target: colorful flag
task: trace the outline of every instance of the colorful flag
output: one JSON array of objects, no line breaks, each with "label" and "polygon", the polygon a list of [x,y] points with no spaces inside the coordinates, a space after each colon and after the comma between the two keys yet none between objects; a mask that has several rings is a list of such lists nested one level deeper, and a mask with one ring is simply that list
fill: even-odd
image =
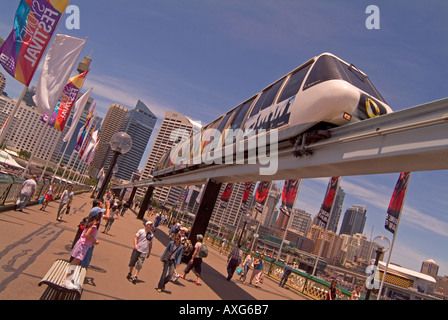
[{"label": "colorful flag", "polygon": [[[92,88],[76,101],[73,111],[74,111],[74,114],[70,128],[63,139],[64,143],[70,141],[82,114],[86,104],[87,103],[93,88]],[[92,109],[92,112],[95,107],[95,104]]]},{"label": "colorful flag", "polygon": [[233,183],[227,183],[227,184],[222,194],[221,195],[220,207],[222,208],[226,208],[232,192],[233,188]]},{"label": "colorful flag", "polygon": [[286,229],[295,201],[301,182],[301,179],[298,180],[294,179],[285,180],[281,198],[282,203],[279,209],[279,216],[276,223],[277,227],[281,228]]},{"label": "colorful flag", "polygon": [[410,176],[410,172],[402,172],[398,180],[391,199],[388,209],[385,224],[385,228],[392,233],[395,234],[398,226],[398,223],[404,202],[405,197]]},{"label": "colorful flag", "polygon": [[20,0],[20,1],[15,17],[13,30],[0,48],[0,63],[9,74],[24,85],[28,86],[40,61],[43,54],[47,47],[70,0]]},{"label": "colorful flag", "polygon": [[337,191],[339,187],[341,177],[332,177],[329,183],[327,190],[327,192],[320,210],[317,215],[318,220],[319,220],[324,224],[325,228],[329,221],[331,210],[332,207],[335,200]]},{"label": "colorful flag", "polygon": [[255,196],[255,210],[256,210],[261,213],[263,210],[265,202],[268,196],[271,185],[271,181],[263,181],[259,183]]},{"label": "colorful flag", "polygon": [[78,134],[78,136],[77,143],[74,150],[78,152],[80,151],[84,141],[84,139],[86,135],[88,130],[89,130],[91,121],[92,121],[93,113],[95,106],[94,106],[87,117],[85,125],[82,127],[81,128]]},{"label": "colorful flag", "polygon": [[62,100],[69,91],[71,87],[67,88],[66,84],[87,40],[82,40],[78,38],[57,34],[46,56],[45,61],[36,89],[36,93],[33,100],[40,112],[51,115],[61,98]]},{"label": "colorful flag", "polygon": [[57,130],[62,132],[69,118],[75,101],[84,82],[86,76],[88,72],[88,70],[71,78],[67,84],[64,89],[61,97],[53,112],[53,113],[48,123],[49,127],[53,127]]}]

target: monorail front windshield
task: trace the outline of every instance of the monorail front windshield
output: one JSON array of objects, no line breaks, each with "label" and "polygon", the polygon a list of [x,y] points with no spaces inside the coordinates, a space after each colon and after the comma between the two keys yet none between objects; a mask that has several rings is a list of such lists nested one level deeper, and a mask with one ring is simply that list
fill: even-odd
[{"label": "monorail front windshield", "polygon": [[323,55],[315,63],[309,75],[303,88],[305,90],[315,85],[325,81],[338,79],[345,80],[368,94],[381,101],[385,102],[384,98],[380,94],[373,85],[368,78],[364,75],[353,65],[349,66],[332,56],[327,55]]}]

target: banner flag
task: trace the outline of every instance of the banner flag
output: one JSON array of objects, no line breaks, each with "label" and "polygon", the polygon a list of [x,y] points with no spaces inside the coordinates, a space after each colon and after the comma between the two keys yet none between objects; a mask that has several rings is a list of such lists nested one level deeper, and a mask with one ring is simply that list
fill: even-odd
[{"label": "banner flag", "polygon": [[48,123],[49,127],[53,127],[57,130],[62,132],[70,116],[73,106],[86,77],[88,70],[71,78],[68,83],[65,87],[63,91],[59,101],[55,108],[51,117]]},{"label": "banner flag", "polygon": [[294,179],[285,180],[285,182],[283,189],[281,198],[282,202],[279,211],[279,216],[276,224],[278,228],[286,229],[295,201],[301,183],[301,179],[298,180]]},{"label": "banner flag", "polygon": [[94,136],[95,131],[96,127],[97,126],[93,126],[89,131],[86,141],[82,147],[79,153],[78,152],[78,157],[82,159],[85,153],[88,146],[89,146],[91,141]]},{"label": "banner flag", "polygon": [[245,185],[245,189],[243,195],[241,209],[243,210],[247,210],[247,201],[249,197],[250,193],[253,183],[254,182],[246,182]]},{"label": "banner flag", "polygon": [[332,177],[329,183],[327,190],[327,192],[320,210],[317,215],[318,220],[319,220],[324,223],[325,228],[329,221],[331,210],[332,207],[335,200],[337,191],[340,183],[340,177]]},{"label": "banner flag", "polygon": [[95,146],[97,142],[98,138],[98,130],[97,130],[92,133],[92,134],[88,144],[85,149],[81,158],[83,161],[87,162],[87,160],[88,156]]},{"label": "banner flag", "polygon": [[410,176],[410,172],[402,172],[398,180],[391,199],[388,209],[385,224],[385,228],[392,233],[395,234],[397,229],[398,225],[399,218],[404,204],[404,199],[406,194]]},{"label": "banner flag", "polygon": [[57,34],[46,56],[44,65],[36,87],[36,93],[33,100],[38,110],[44,114],[51,114],[60,100],[62,95],[64,99],[64,93],[67,94],[67,88],[66,84],[86,42],[87,41],[65,35]]},{"label": "banner flag", "polygon": [[233,183],[227,183],[227,184],[222,194],[221,193],[220,203],[220,207],[222,208],[226,208],[229,200],[232,193],[233,187]]},{"label": "banner flag", "polygon": [[7,72],[14,78],[28,87],[35,72],[57,26],[70,0],[20,0],[18,8],[15,16],[13,29],[6,40],[0,48],[0,63]]},{"label": "banner flag", "polygon": [[263,210],[263,208],[269,193],[271,185],[271,181],[263,181],[259,183],[255,196],[255,210],[256,210],[261,213]]},{"label": "banner flag", "polygon": [[[69,141],[70,141],[82,115],[84,108],[87,103],[93,88],[91,88],[81,97],[77,100],[73,108],[74,114],[71,125],[69,130],[64,137],[63,140],[65,143]],[[95,104],[92,109],[92,110],[95,108]]]},{"label": "banner flag", "polygon": [[84,141],[84,139],[90,126],[90,122],[92,121],[93,113],[95,106],[96,105],[94,105],[86,119],[86,123],[85,124],[80,130],[78,134],[77,144],[76,145],[74,150],[78,152],[80,151]]}]

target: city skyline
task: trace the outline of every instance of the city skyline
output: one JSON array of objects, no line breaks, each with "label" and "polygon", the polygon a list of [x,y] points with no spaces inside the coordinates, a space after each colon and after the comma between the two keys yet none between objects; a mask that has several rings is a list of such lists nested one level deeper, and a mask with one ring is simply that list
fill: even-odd
[{"label": "city skyline", "polygon": [[[358,1],[337,2],[331,1],[298,2],[294,1],[277,2],[270,0],[201,2],[164,1],[138,2],[78,0],[71,3],[78,6],[81,14],[80,30],[67,30],[64,17],[57,32],[88,39],[82,56],[92,54],[92,67],[83,89],[94,87],[92,96],[97,104],[96,112],[103,118],[111,104],[118,103],[127,107],[132,106],[139,100],[143,101],[158,118],[162,119],[166,111],[171,110],[207,124],[314,56],[324,52],[331,52],[365,72],[392,108],[396,111],[447,97],[448,60],[448,43],[436,39],[445,39],[448,33],[448,23],[444,17],[448,4],[442,1],[433,1],[430,6],[418,1],[380,2],[380,29],[369,30],[365,24],[369,15],[365,13],[368,2]],[[448,275],[448,255],[446,251],[448,240],[447,188],[448,170],[412,173],[391,261],[418,272],[423,261],[433,259],[440,266],[438,275]],[[343,177],[340,185],[346,194],[342,212],[352,205],[367,205],[365,232],[367,236],[386,235],[392,242],[392,236],[384,227],[387,208],[400,173]],[[314,216],[319,210],[330,178],[304,179],[299,192],[295,207],[303,209]],[[0,4],[0,37],[6,38],[11,30],[18,0]],[[6,74],[7,81],[5,90],[11,98],[19,96],[23,86]],[[156,135],[153,134],[140,164],[143,168]],[[32,85],[37,82],[39,69],[33,77]],[[158,131],[161,122],[157,121],[154,131]]]}]

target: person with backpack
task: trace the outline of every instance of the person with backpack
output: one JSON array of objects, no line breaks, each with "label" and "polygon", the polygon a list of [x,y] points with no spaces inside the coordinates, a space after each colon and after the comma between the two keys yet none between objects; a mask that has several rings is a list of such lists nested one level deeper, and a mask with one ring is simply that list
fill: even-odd
[{"label": "person with backpack", "polygon": [[184,271],[184,275],[179,277],[185,279],[187,274],[193,269],[195,270],[193,271],[197,277],[197,279],[195,283],[197,286],[201,286],[200,282],[201,270],[202,259],[208,256],[208,250],[207,246],[203,243],[203,237],[200,233],[197,236],[197,241],[194,247],[194,251],[191,259]]}]

